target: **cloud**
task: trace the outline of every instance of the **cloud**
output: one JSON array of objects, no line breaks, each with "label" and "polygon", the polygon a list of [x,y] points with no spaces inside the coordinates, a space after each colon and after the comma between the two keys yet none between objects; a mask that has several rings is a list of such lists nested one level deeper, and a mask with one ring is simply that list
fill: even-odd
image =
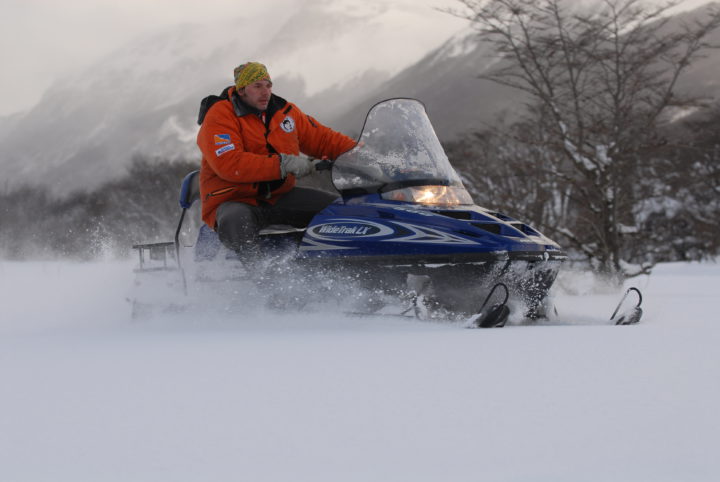
[{"label": "cloud", "polygon": [[[291,0],[267,0],[260,2],[229,0],[123,0],[76,0],[65,2],[53,0],[4,0],[0,20],[0,60],[4,73],[0,78],[0,116],[30,109],[54,81],[75,71],[83,69],[139,36],[184,23],[211,24],[219,20],[241,16],[252,17],[270,9],[281,9]],[[456,5],[454,0],[374,0],[423,7]],[[684,0],[679,8],[689,8],[704,4],[707,0]],[[293,0],[294,4],[320,1],[327,2],[332,0]],[[343,0],[333,0],[341,9]]]},{"label": "cloud", "polygon": [[0,77],[0,116],[30,108],[54,80],[68,73],[84,68],[140,35],[184,23],[208,23],[220,15],[247,12],[251,14],[259,9],[254,2],[238,2],[234,0],[207,0],[203,2],[176,0],[74,0],[70,2],[57,2],[53,0],[3,0],[2,15],[0,21],[0,59],[5,74]]}]

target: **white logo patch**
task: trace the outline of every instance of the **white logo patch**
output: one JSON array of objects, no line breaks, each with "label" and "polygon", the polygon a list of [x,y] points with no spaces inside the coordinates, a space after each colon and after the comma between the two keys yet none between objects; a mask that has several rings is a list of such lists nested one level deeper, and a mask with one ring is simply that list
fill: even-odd
[{"label": "white logo patch", "polygon": [[293,118],[289,116],[286,116],[280,124],[281,129],[286,132],[289,133],[294,131],[295,127],[295,123]]},{"label": "white logo patch", "polygon": [[220,148],[215,151],[216,156],[220,156],[226,152],[232,150],[236,149],[235,148],[234,144],[229,144]]}]

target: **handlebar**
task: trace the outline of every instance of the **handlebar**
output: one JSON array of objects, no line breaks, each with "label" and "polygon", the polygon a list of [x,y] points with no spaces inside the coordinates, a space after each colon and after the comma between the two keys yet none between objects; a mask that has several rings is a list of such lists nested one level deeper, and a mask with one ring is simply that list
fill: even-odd
[{"label": "handlebar", "polygon": [[320,161],[315,164],[315,168],[317,171],[330,170],[332,167],[333,163],[334,162],[326,159]]}]

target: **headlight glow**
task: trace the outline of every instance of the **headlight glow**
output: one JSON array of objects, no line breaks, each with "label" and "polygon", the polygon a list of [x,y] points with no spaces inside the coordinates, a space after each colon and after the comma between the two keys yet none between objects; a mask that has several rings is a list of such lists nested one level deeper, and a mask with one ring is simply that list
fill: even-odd
[{"label": "headlight glow", "polygon": [[381,193],[382,199],[432,205],[462,205],[473,204],[473,201],[469,194],[463,187],[453,186],[430,186],[408,187]]}]

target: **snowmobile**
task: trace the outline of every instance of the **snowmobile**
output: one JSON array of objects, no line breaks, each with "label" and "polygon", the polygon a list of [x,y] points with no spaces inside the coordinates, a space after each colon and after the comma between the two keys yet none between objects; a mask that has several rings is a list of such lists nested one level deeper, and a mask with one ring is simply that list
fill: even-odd
[{"label": "snowmobile", "polygon": [[260,232],[261,249],[267,258],[250,266],[222,246],[215,231],[202,224],[192,246],[180,241],[186,213],[199,198],[198,171],[190,172],[183,181],[180,193],[181,214],[174,242],[135,245],[140,257],[139,274],[170,270],[180,274],[180,286],[187,293],[211,277],[203,266],[222,266],[224,282],[252,281],[261,293],[271,293],[275,306],[296,310],[316,300],[359,296],[360,313],[382,312],[394,299],[398,314],[428,319],[463,319],[472,327],[504,327],[511,311],[519,308],[527,319],[545,318],[552,306],[548,295],[566,255],[558,244],[529,225],[500,212],[475,205],[463,182],[448,160],[421,102],[403,97],[377,102],[367,115],[357,146],[333,161],[319,162],[317,168],[330,170],[332,182],[341,197],[315,216],[305,230],[286,226],[270,226]]}]

